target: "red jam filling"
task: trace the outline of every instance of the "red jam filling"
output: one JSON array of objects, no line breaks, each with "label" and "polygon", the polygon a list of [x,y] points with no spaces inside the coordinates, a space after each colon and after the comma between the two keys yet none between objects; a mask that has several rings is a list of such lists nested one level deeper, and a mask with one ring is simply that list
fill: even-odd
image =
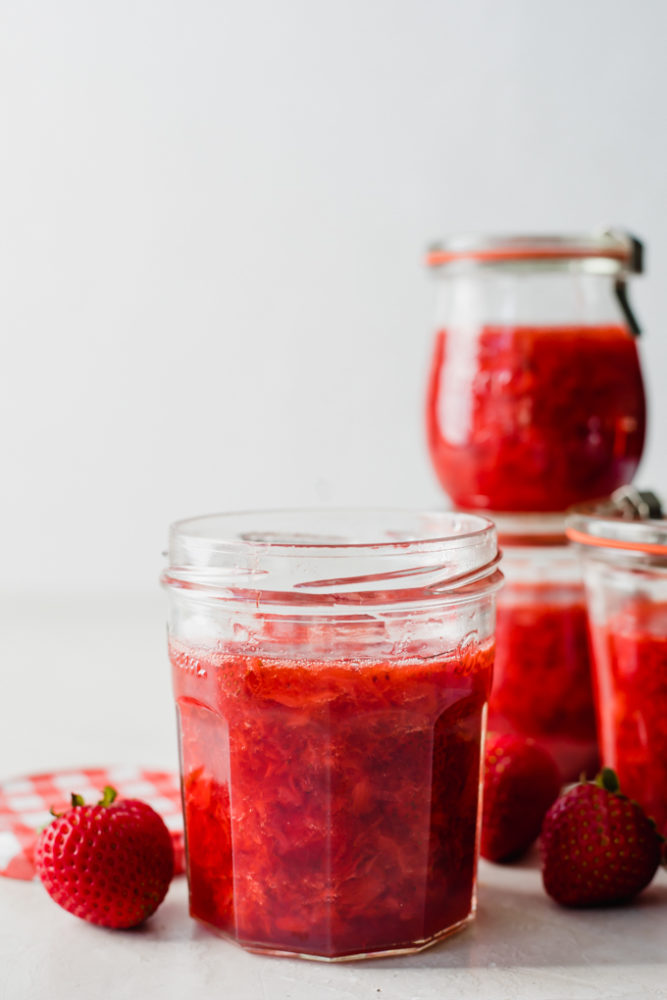
[{"label": "red jam filling", "polygon": [[428,390],[427,429],[432,462],[443,487],[457,506],[505,511],[562,510],[574,503],[606,495],[632,479],[642,453],[645,429],[645,400],[635,340],[622,326],[566,326],[538,327],[486,326],[476,332],[443,330],[437,334]]},{"label": "red jam filling", "polygon": [[604,626],[594,626],[592,630],[596,670],[596,689],[601,748],[604,763],[617,771],[623,793],[639,802],[663,832],[667,821],[667,603],[653,603],[642,598],[631,601]]},{"label": "red jam filling", "polygon": [[473,911],[483,710],[490,688],[493,645],[474,647],[453,658],[380,662],[287,660],[231,655],[172,644],[170,652],[179,714],[191,914],[254,949],[334,957],[397,950],[432,940],[464,921]]},{"label": "red jam filling", "polygon": [[583,585],[533,585],[508,583],[500,594],[497,607],[496,650],[493,687],[489,705],[489,729],[500,732],[513,732],[533,738],[552,753],[560,767],[564,781],[578,780],[582,770],[593,777],[598,763],[595,711],[589,657],[587,617]]}]

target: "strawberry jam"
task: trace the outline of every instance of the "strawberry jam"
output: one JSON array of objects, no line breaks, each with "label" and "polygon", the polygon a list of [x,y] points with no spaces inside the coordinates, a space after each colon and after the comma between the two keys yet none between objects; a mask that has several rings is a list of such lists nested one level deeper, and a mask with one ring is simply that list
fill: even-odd
[{"label": "strawberry jam", "polygon": [[603,625],[595,625],[592,631],[597,683],[596,688],[601,748],[604,763],[616,770],[623,793],[639,802],[662,831],[667,823],[667,602],[655,603],[637,596]]},{"label": "strawberry jam", "polygon": [[560,767],[564,781],[577,780],[583,771],[592,777],[596,771],[598,762],[595,713],[589,658],[587,617],[583,585],[572,583],[566,585],[508,583],[498,598],[494,682],[489,707],[489,729],[499,732],[512,732],[533,738],[551,752]]},{"label": "strawberry jam", "polygon": [[635,338],[621,325],[487,326],[473,329],[453,327],[437,333],[428,389],[427,428],[431,458],[441,484],[458,507],[510,511],[563,510],[570,505],[607,494],[632,479],[642,453],[645,429],[645,403]]},{"label": "strawberry jam", "polygon": [[410,949],[440,937],[466,922],[474,908],[482,720],[491,680],[493,647],[490,641],[441,658],[376,661],[274,658],[231,654],[224,649],[198,649],[172,639],[170,653],[179,715],[191,914],[255,950],[336,958]]}]

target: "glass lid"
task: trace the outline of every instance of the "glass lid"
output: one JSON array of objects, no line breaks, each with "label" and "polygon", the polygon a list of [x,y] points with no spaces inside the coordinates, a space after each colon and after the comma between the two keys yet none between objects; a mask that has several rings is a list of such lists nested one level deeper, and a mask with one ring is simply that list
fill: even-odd
[{"label": "glass lid", "polygon": [[667,557],[667,520],[664,516],[661,503],[657,495],[651,491],[640,491],[629,485],[617,491],[606,501],[573,508],[566,519],[566,534],[569,540],[583,546],[588,546],[656,556]]},{"label": "glass lid", "polygon": [[643,269],[643,247],[641,242],[631,234],[622,230],[606,229],[595,232],[580,234],[546,234],[454,235],[432,245],[427,252],[426,263],[435,267],[464,261],[485,264],[520,262],[589,261],[601,270],[630,273],[641,273]]}]

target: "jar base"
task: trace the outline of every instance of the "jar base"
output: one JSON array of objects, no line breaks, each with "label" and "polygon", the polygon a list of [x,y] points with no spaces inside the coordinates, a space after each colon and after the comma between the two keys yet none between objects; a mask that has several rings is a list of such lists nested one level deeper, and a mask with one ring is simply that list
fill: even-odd
[{"label": "jar base", "polygon": [[340,963],[414,954],[424,951],[451,936],[463,930],[474,920],[476,912],[476,901],[473,901],[472,908],[466,917],[435,935],[408,945],[401,945],[380,950],[329,956],[325,955],[244,943],[212,924],[196,916],[192,918],[208,931],[228,941],[250,953],[275,957],[295,958],[324,963]]}]

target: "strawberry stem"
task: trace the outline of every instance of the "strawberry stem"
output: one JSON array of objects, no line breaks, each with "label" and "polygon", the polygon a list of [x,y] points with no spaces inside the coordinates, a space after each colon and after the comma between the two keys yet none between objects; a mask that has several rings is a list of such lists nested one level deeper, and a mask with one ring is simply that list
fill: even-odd
[{"label": "strawberry stem", "polygon": [[86,803],[84,801],[83,796],[73,793],[71,795],[71,803],[72,807],[82,806]]},{"label": "strawberry stem", "polygon": [[618,778],[614,770],[608,767],[603,767],[602,769],[595,779],[595,784],[611,793],[618,793],[620,789]]},{"label": "strawberry stem", "polygon": [[116,798],[118,793],[117,793],[116,789],[108,785],[103,788],[103,797],[98,804],[104,807],[110,806]]}]

